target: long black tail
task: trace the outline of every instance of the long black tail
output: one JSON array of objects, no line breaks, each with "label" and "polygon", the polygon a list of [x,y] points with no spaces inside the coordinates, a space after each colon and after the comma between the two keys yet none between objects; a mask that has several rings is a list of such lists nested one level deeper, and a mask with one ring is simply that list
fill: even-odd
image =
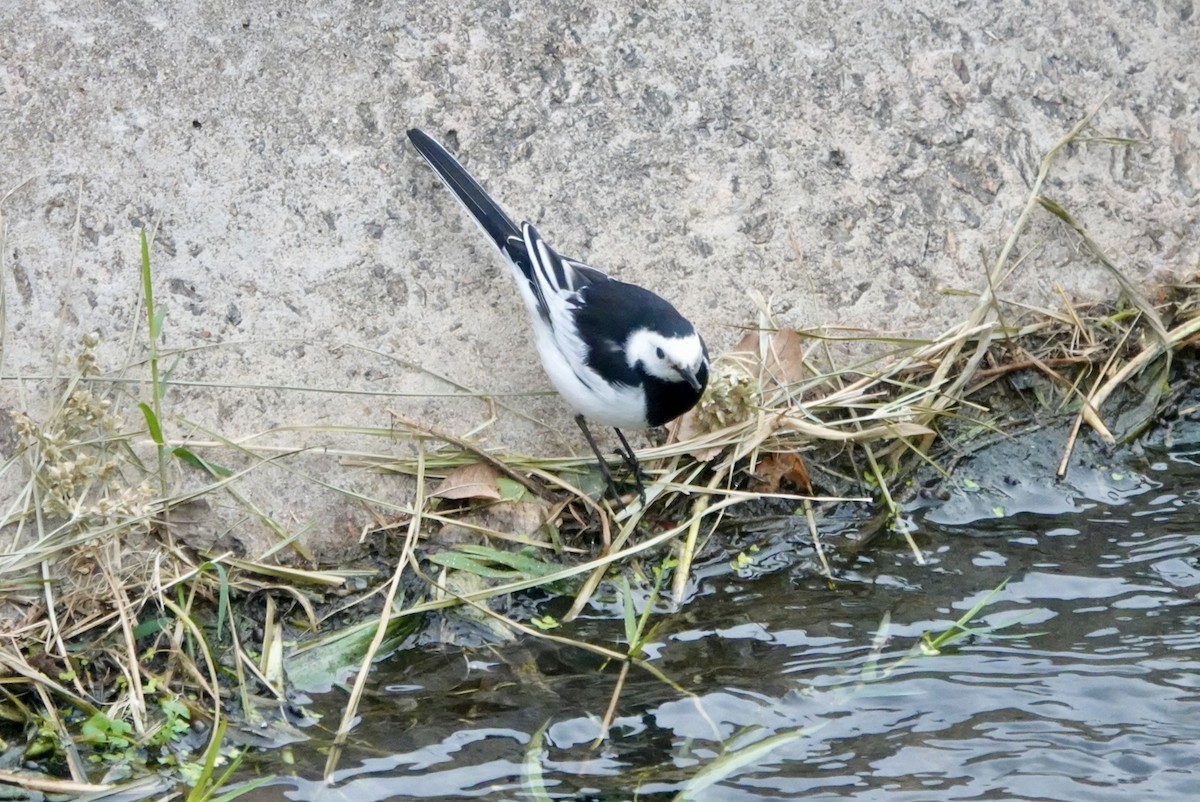
[{"label": "long black tail", "polygon": [[407,130],[407,135],[415,148],[426,160],[445,185],[475,219],[483,230],[501,250],[505,250],[509,237],[521,242],[521,231],[502,209],[454,157],[439,143],[421,130],[415,128]]}]

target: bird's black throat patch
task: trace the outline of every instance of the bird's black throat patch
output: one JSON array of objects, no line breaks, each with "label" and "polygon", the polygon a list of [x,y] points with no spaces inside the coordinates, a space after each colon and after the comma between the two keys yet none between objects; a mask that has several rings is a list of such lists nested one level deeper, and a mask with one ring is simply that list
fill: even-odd
[{"label": "bird's black throat patch", "polygon": [[696,377],[700,385],[700,391],[695,390],[688,384],[682,381],[668,382],[643,373],[643,387],[646,395],[647,411],[647,422],[652,427],[666,424],[693,408],[702,395],[708,379],[707,365],[702,365]]}]

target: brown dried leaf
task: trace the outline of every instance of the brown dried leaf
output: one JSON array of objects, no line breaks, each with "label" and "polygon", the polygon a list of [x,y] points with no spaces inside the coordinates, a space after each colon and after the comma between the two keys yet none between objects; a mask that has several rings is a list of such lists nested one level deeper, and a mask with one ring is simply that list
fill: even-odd
[{"label": "brown dried leaf", "polygon": [[[697,425],[697,407],[693,409],[676,419],[667,425],[667,443],[676,443],[688,441],[703,433],[702,429]],[[708,446],[694,449],[688,453],[699,462],[709,462],[721,453],[723,446]]]},{"label": "brown dried leaf", "polygon": [[430,496],[448,499],[477,499],[500,500],[502,496],[498,483],[499,473],[491,466],[481,463],[472,463],[452,469]]},{"label": "brown dried leaf", "polygon": [[786,480],[805,493],[812,494],[811,482],[804,461],[794,452],[769,454],[759,461],[755,472],[760,481],[763,492],[772,493],[779,492],[782,482]]},{"label": "brown dried leaf", "polygon": [[770,385],[781,387],[800,381],[805,375],[803,360],[804,356],[803,341],[798,333],[791,329],[781,329],[766,333],[765,344],[762,337],[765,332],[754,330],[748,331],[731,351],[746,354],[753,360],[753,364],[761,365],[759,378],[764,388]]}]

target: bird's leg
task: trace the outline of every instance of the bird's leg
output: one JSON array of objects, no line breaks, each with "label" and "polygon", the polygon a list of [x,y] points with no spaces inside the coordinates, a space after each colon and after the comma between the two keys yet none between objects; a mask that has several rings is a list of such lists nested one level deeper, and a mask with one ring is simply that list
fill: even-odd
[{"label": "bird's leg", "polygon": [[639,463],[635,454],[621,430],[614,427],[616,433],[623,448],[621,455],[623,460],[631,471],[636,483],[640,500],[645,506],[646,495]]},{"label": "bird's leg", "polygon": [[586,421],[583,415],[579,414],[575,416],[575,420],[596,457],[598,461],[599,468],[613,496],[614,500],[619,500],[620,496],[607,464],[601,452],[597,446],[587,426]]}]

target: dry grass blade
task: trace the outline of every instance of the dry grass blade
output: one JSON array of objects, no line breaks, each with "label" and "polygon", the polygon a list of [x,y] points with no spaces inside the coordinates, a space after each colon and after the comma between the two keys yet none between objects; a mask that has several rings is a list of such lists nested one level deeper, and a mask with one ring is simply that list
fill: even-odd
[{"label": "dry grass blade", "polygon": [[237,558],[229,555],[223,555],[219,560],[248,574],[261,576],[294,584],[298,586],[314,586],[334,588],[343,586],[349,576],[368,574],[372,572],[358,571],[318,571]]},{"label": "dry grass blade", "polygon": [[[1166,332],[1163,339],[1156,339],[1116,371],[1109,374],[1120,347],[1115,348],[1103,370],[1098,373],[1094,388],[1083,400],[1080,412],[1073,425],[1056,474],[1061,478],[1066,475],[1068,463],[1082,422],[1087,421],[1104,441],[1110,445],[1115,443],[1116,439],[1103,422],[1099,410],[1115,391],[1156,360],[1165,356],[1169,359],[1172,349],[1181,346],[1200,333],[1200,318],[1196,318]],[[1120,341],[1122,345],[1129,337],[1134,329],[1128,329]]]},{"label": "dry grass blade", "polygon": [[510,467],[502,460],[496,458],[484,450],[477,447],[464,438],[459,438],[431,426],[421,424],[406,417],[390,409],[389,414],[398,422],[408,429],[451,444],[477,457],[488,465],[517,482],[536,495],[543,495],[545,491],[536,483],[531,481],[524,475]]},{"label": "dry grass blade", "polygon": [[[995,294],[1001,284],[1011,253],[1039,202],[1041,190],[1058,155],[1086,129],[1102,105],[1103,101],[1086,115],[1044,155],[1040,162],[1038,172],[1022,209],[990,272],[986,274],[987,288],[981,295],[976,308],[960,326],[964,330],[982,325],[985,316],[995,308],[996,298]],[[967,365],[949,385],[944,394],[934,401],[934,409],[938,411],[948,408],[955,400],[960,390],[969,383],[982,360],[991,338],[979,341],[974,356],[968,360]],[[957,358],[965,341],[960,342],[946,352],[932,378],[930,383],[937,384],[948,378],[957,365]],[[925,444],[926,449],[931,441],[928,437]]]},{"label": "dry grass blade", "polygon": [[445,584],[435,579],[422,570],[414,555],[408,554],[408,563],[416,575],[445,597],[453,599],[498,622],[508,628],[539,639],[590,652],[610,660],[622,661],[626,659],[626,655],[608,648],[587,642],[560,636],[528,626],[496,612],[465,595],[456,592]]},{"label": "dry grass blade", "polygon": [[1090,396],[1091,404],[1098,409],[1112,394],[1115,390],[1156,359],[1170,355],[1172,348],[1184,345],[1193,337],[1200,334],[1200,317],[1167,332],[1163,340],[1155,342],[1141,351],[1124,365]]},{"label": "dry grass blade", "polygon": [[137,616],[123,586],[118,580],[112,568],[119,558],[115,557],[101,562],[101,570],[113,594],[123,643],[126,650],[126,659],[123,666],[127,676],[130,691],[128,707],[132,718],[135,732],[142,736],[146,731],[146,701],[143,693],[144,683],[141,675],[139,654],[134,633],[135,624]]},{"label": "dry grass blade", "polygon": [[[174,614],[180,637],[186,632],[200,647],[200,653],[203,657],[208,673],[207,677],[203,676],[191,658],[181,660],[184,666],[202,686],[212,701],[212,719],[214,726],[221,720],[221,687],[218,676],[218,662],[214,656],[205,633],[188,612],[168,597],[161,598],[163,606]],[[183,655],[177,644],[175,651],[179,655]]]},{"label": "dry grass blade", "polygon": [[0,783],[45,794],[70,794],[74,795],[107,791],[113,789],[112,785],[49,779],[41,776],[24,775],[6,771],[0,771]]},{"label": "dry grass blade", "polygon": [[87,715],[93,715],[99,711],[91,702],[62,685],[31,666],[25,659],[23,655],[17,652],[11,652],[6,649],[0,649],[0,664],[13,673],[24,677],[32,682],[37,687],[46,689],[61,697]]},{"label": "dry grass blade", "polygon": [[331,783],[341,754],[341,750],[353,726],[370,671],[371,666],[386,635],[389,621],[393,612],[402,574],[406,567],[420,531],[422,518],[420,511],[424,505],[422,497],[424,481],[423,451],[418,451],[417,496],[414,502],[414,513],[411,517],[402,556],[398,562],[389,585],[382,611],[372,640],[363,657],[325,766],[324,776],[327,783]]},{"label": "dry grass blade", "polygon": [[1124,274],[1111,260],[1090,236],[1082,225],[1061,205],[1049,198],[1039,195],[1038,202],[1046,209],[1072,228],[1096,261],[1112,275],[1125,294],[1133,304],[1148,320],[1153,331],[1164,346],[1167,342],[1168,335],[1160,315],[1148,298]]},{"label": "dry grass blade", "polygon": [[591,749],[598,749],[603,742],[608,736],[609,731],[615,718],[620,697],[629,673],[630,663],[623,661],[611,695],[609,703],[601,719],[598,736],[591,744]]},{"label": "dry grass blade", "polygon": [[[672,581],[672,597],[675,603],[681,603],[685,596],[697,550],[702,519],[712,497],[711,493],[702,493],[695,498],[691,511],[691,523],[687,530],[686,536],[679,550],[678,562]],[[713,489],[724,477],[718,474],[710,480],[709,489]],[[712,528],[716,526],[715,521]]]}]

